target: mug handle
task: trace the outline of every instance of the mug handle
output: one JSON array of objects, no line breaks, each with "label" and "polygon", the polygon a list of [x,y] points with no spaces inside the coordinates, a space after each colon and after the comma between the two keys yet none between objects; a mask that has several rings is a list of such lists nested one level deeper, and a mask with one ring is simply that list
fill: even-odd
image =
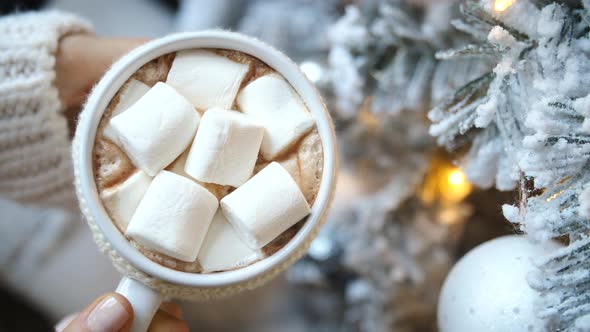
[{"label": "mug handle", "polygon": [[117,287],[116,292],[124,296],[130,302],[134,312],[134,316],[132,325],[131,332],[146,332],[152,320],[162,301],[163,297],[160,293],[135,280],[128,277],[123,277]]}]

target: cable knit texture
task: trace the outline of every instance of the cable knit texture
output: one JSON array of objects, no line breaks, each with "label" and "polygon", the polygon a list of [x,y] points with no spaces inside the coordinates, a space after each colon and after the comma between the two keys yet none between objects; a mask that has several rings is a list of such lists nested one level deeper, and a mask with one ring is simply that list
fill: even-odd
[{"label": "cable knit texture", "polygon": [[27,13],[8,16],[0,19],[0,196],[24,203],[30,203],[71,208],[74,201],[67,121],[60,111],[62,107],[56,88],[53,84],[55,77],[54,64],[59,38],[69,33],[90,31],[90,24],[72,15],[53,11],[41,13]]}]

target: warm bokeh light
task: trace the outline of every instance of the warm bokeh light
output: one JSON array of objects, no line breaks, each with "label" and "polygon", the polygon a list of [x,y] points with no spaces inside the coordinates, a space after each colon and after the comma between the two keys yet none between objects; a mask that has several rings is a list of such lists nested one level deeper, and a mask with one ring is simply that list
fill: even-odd
[{"label": "warm bokeh light", "polygon": [[457,205],[455,204],[453,205],[442,206],[438,211],[437,218],[438,223],[449,226],[459,224],[465,221],[465,218],[471,214],[471,207],[467,205]]},{"label": "warm bokeh light", "polygon": [[464,199],[471,191],[471,184],[467,180],[463,172],[457,167],[453,167],[447,171],[446,176],[446,184],[442,184],[442,191],[443,199],[452,202],[458,202]]},{"label": "warm bokeh light", "polygon": [[495,10],[499,12],[501,12],[505,10],[509,7],[514,3],[514,0],[495,0],[494,7]]},{"label": "warm bokeh light", "polygon": [[546,197],[546,202],[549,202],[556,198],[564,192],[566,190],[562,190],[554,194],[547,198]]},{"label": "warm bokeh light", "polygon": [[450,161],[439,158],[435,158],[429,171],[426,176],[420,196],[425,203],[432,203],[437,201],[443,204],[453,204],[461,202],[472,191],[472,186],[461,169],[454,165]]},{"label": "warm bokeh light", "polygon": [[455,186],[459,186],[463,184],[466,180],[465,176],[460,169],[455,169],[450,172],[448,176],[448,180],[451,185]]}]

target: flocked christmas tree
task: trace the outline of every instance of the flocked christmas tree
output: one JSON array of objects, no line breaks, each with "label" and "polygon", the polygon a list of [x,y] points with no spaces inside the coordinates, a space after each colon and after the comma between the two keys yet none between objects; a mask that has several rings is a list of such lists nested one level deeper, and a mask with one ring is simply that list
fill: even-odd
[{"label": "flocked christmas tree", "polygon": [[[381,0],[346,1],[278,0],[273,2],[253,1],[237,28],[260,37],[284,50],[297,60],[311,59],[303,63],[321,88],[333,112],[342,151],[343,183],[353,182],[364,190],[331,210],[335,213],[318,239],[314,243],[307,258],[290,270],[289,278],[301,287],[294,294],[312,288],[301,300],[309,321],[316,330],[407,331],[435,331],[436,298],[444,276],[455,260],[454,251],[469,211],[462,199],[469,189],[457,169],[436,148],[437,143],[452,151],[470,182],[482,188],[494,187],[500,190],[517,190],[520,194],[517,204],[503,206],[504,215],[532,241],[544,242],[556,238],[565,245],[537,261],[538,268],[528,282],[543,295],[536,314],[545,319],[548,330],[590,330],[590,239],[587,235],[590,227],[590,79],[589,0],[481,0],[477,1]],[[351,4],[327,32],[323,31],[346,4]]]},{"label": "flocked christmas tree", "polygon": [[[566,245],[537,260],[538,268],[528,281],[543,297],[536,314],[545,320],[548,330],[590,329],[590,276],[588,272],[590,200],[590,170],[588,162],[590,137],[590,52],[588,2],[528,0],[465,1],[461,5],[392,1],[367,1],[348,9],[331,30],[332,48],[329,57],[332,100],[340,130],[343,154],[349,165],[356,165],[362,182],[385,182],[382,187],[351,208],[348,219],[329,228],[330,236],[318,241],[320,247],[340,243],[340,259],[349,274],[335,273],[343,279],[346,316],[364,331],[407,331],[434,329],[419,321],[430,318],[429,302],[412,289],[433,287],[439,281],[422,278],[435,264],[403,243],[419,243],[438,253],[448,253],[454,242],[451,231],[437,241],[431,237],[441,219],[441,205],[426,205],[420,192],[426,184],[421,181],[434,153],[425,135],[423,117],[426,110],[436,105],[428,114],[432,124],[430,131],[439,144],[458,154],[461,167],[471,182],[482,188],[494,186],[500,190],[519,190],[518,204],[503,206],[504,216],[526,233],[530,240],[541,242],[557,239]],[[421,220],[427,220],[428,227],[420,228]],[[417,215],[427,207],[427,217]],[[457,223],[461,224],[461,214],[455,214]],[[451,258],[440,265],[451,264]]]},{"label": "flocked christmas tree", "polygon": [[461,201],[470,190],[461,172],[440,154],[433,139],[428,134],[429,122],[426,115],[433,103],[491,67],[486,61],[442,62],[434,58],[436,50],[464,43],[470,36],[453,30],[450,21],[457,8],[452,4],[410,4],[399,1],[367,1],[347,8],[345,14],[329,30],[331,49],[328,56],[329,68],[324,92],[329,98],[339,136],[343,169],[340,177],[363,189],[354,198],[334,207],[335,212],[323,233],[313,244],[308,258],[289,271],[289,277],[294,283],[315,285],[309,296],[321,294],[322,300],[305,302],[325,304],[323,308],[313,308],[325,330],[380,331],[436,331],[436,300],[443,280],[455,260],[454,253],[470,208]]},{"label": "flocked christmas tree", "polygon": [[465,85],[428,115],[434,122],[430,130],[439,143],[456,150],[469,143],[469,149],[461,163],[469,179],[480,186],[495,186],[502,191],[518,187],[521,196],[517,206],[505,205],[503,209],[506,218],[520,227],[532,241],[543,241],[558,238],[568,245],[538,260],[538,272],[529,278],[529,284],[543,295],[537,315],[547,320],[548,330],[573,330],[577,328],[589,329],[590,297],[590,275],[588,268],[590,253],[589,191],[585,189],[590,181],[589,155],[590,75],[589,3],[571,1],[555,2],[551,1],[497,0],[493,2],[465,2],[461,7],[464,19],[454,22],[455,26],[479,39],[479,43],[452,50],[437,53],[438,58],[447,59],[467,57],[492,57],[496,64],[493,69]]}]

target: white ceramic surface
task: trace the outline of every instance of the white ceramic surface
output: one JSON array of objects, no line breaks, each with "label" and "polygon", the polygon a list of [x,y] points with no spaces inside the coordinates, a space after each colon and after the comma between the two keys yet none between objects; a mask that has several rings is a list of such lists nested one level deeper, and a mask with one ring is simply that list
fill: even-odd
[{"label": "white ceramic surface", "polygon": [[[84,111],[88,114],[78,123],[77,134],[80,138],[78,154],[74,156],[78,161],[79,189],[95,222],[116,251],[136,268],[152,276],[174,284],[198,288],[219,287],[239,284],[260,276],[283,262],[308,241],[314,230],[325,218],[335,187],[338,160],[335,135],[332,121],[319,94],[294,62],[280,52],[256,39],[236,33],[217,30],[176,34],[154,40],[134,50],[115,63],[94,89],[89,97]],[[320,188],[315,202],[305,224],[289,243],[272,256],[240,269],[212,274],[197,274],[178,271],[164,267],[148,259],[129,244],[110,219],[100,200],[93,176],[92,161],[92,150],[99,121],[108,103],[125,81],[144,64],[162,55],[184,49],[192,48],[218,48],[236,50],[249,54],[263,61],[282,75],[293,87],[303,99],[316,122],[323,146],[324,164]],[[146,296],[132,291],[126,296]],[[141,287],[126,287],[126,289],[141,289]],[[124,279],[123,283],[129,283],[128,279]]]}]

